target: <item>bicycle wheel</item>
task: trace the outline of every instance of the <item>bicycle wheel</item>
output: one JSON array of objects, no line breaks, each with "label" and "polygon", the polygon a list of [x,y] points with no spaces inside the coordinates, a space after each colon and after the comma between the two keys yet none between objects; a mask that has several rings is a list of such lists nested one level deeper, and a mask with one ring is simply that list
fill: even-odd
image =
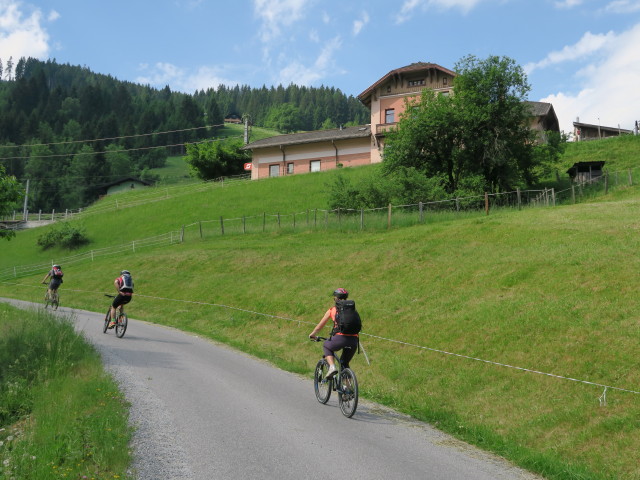
[{"label": "bicycle wheel", "polygon": [[333,378],[326,379],[326,375],[329,367],[327,361],[323,359],[318,361],[315,371],[314,378],[314,389],[317,400],[322,404],[326,404],[331,396]]},{"label": "bicycle wheel", "polygon": [[58,293],[54,293],[52,296],[51,303],[52,308],[56,311],[59,305],[59,295]]},{"label": "bicycle wheel", "polygon": [[47,309],[50,304],[50,297],[48,292],[47,292],[44,299],[45,303],[44,308]]},{"label": "bicycle wheel", "polygon": [[340,409],[345,417],[350,418],[354,415],[357,408],[358,402],[358,388],[357,379],[354,372],[350,369],[346,368],[341,373],[338,381],[340,382],[338,392],[339,397],[338,397]]},{"label": "bicycle wheel", "polygon": [[121,339],[124,335],[126,331],[128,322],[128,318],[126,314],[125,313],[121,313],[118,318],[115,329],[116,331],[116,336]]},{"label": "bicycle wheel", "polygon": [[103,334],[107,332],[110,321],[110,308],[105,315],[103,330]]}]

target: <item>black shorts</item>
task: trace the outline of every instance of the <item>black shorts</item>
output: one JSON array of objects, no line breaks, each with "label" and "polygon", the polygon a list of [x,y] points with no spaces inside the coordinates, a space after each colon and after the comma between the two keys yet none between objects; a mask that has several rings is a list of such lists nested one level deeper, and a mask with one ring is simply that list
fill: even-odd
[{"label": "black shorts", "polygon": [[344,366],[348,367],[351,360],[356,353],[358,346],[359,338],[355,336],[339,335],[334,335],[323,343],[323,352],[325,356],[334,356],[335,352],[342,350],[341,360]]},{"label": "black shorts", "polygon": [[119,306],[128,304],[131,300],[132,299],[132,295],[126,295],[118,294],[115,298],[112,303],[112,307],[114,308],[118,308]]},{"label": "black shorts", "polygon": [[49,283],[48,288],[53,291],[57,290],[60,286],[63,280],[59,279],[52,278]]}]

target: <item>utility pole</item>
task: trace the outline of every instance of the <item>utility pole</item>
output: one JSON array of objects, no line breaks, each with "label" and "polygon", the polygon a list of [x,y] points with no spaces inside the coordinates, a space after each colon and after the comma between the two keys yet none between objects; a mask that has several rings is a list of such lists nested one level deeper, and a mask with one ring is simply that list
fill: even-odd
[{"label": "utility pole", "polygon": [[28,179],[27,179],[25,196],[23,208],[23,219],[26,220],[27,208],[28,197],[29,191],[29,184],[30,180]]},{"label": "utility pole", "polygon": [[250,120],[250,115],[246,114],[245,114],[241,117],[244,121],[244,143],[246,146],[249,142],[250,134],[249,124]]}]

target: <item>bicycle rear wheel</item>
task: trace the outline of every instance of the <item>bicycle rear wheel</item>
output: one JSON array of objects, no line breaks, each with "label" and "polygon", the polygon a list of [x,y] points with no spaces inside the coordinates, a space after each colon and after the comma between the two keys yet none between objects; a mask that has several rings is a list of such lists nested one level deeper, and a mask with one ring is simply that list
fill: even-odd
[{"label": "bicycle rear wheel", "polygon": [[357,379],[354,372],[351,369],[347,368],[342,371],[338,380],[340,382],[338,390],[338,399],[340,408],[344,416],[351,418],[354,414],[357,408],[358,402],[358,386]]},{"label": "bicycle rear wheel", "polygon": [[110,321],[110,308],[105,315],[103,330],[103,334],[107,332]]},{"label": "bicycle rear wheel", "polygon": [[317,363],[314,375],[314,388],[317,400],[322,404],[326,404],[331,396],[333,378],[327,378],[326,376],[329,366],[326,360],[322,359]]},{"label": "bicycle rear wheel", "polygon": [[125,313],[121,313],[116,324],[115,331],[116,329],[116,336],[121,339],[124,335],[126,331],[128,322],[128,318],[126,314]]},{"label": "bicycle rear wheel", "polygon": [[57,309],[59,305],[59,295],[57,292],[52,295],[51,304],[54,310],[58,310]]}]

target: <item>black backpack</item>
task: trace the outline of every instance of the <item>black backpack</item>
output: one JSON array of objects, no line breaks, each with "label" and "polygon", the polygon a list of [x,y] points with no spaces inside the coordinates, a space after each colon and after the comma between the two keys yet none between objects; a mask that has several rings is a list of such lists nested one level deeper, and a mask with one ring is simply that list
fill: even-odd
[{"label": "black backpack", "polygon": [[352,300],[340,300],[336,302],[336,322],[337,326],[336,333],[351,334],[357,334],[361,331],[362,325],[360,316],[356,309],[355,302]]},{"label": "black backpack", "polygon": [[132,278],[131,275],[123,274],[122,277],[122,281],[123,279],[122,285],[119,290],[120,292],[127,293],[133,293],[133,291],[134,283]]}]

